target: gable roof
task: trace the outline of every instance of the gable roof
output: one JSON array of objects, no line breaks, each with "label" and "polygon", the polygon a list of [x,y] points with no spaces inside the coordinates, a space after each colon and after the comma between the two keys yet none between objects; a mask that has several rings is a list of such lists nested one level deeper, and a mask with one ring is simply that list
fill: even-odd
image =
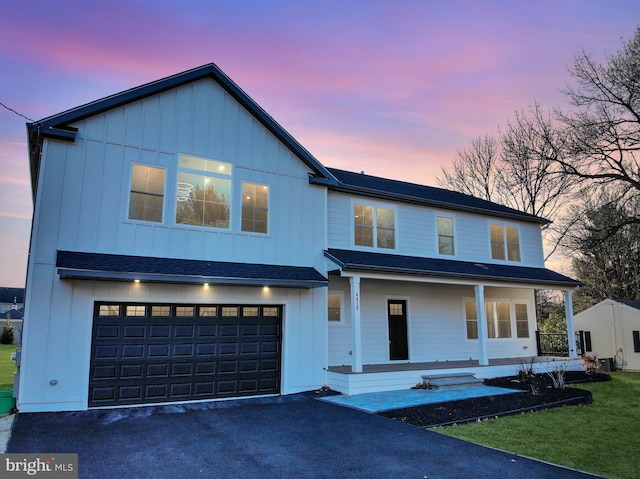
[{"label": "gable roof", "polygon": [[321,184],[334,184],[338,182],[328,170],[232,80],[214,64],[210,63],[181,73],[139,86],[31,123],[27,123],[27,130],[29,145],[32,188],[32,192],[35,199],[41,151],[43,138],[53,138],[74,142],[77,131],[71,124],[86,118],[201,79],[210,78],[216,82],[239,103],[306,165],[314,172],[314,182]]},{"label": "gable roof", "polygon": [[534,223],[543,225],[551,222],[549,220],[495,203],[450,190],[389,179],[332,168],[328,168],[329,172],[339,181],[338,185],[329,185],[330,190],[377,198],[466,212],[485,214],[514,220]]},{"label": "gable roof", "polygon": [[129,281],[138,280],[152,282],[199,284],[233,284],[309,288],[327,286],[328,280],[315,269],[311,267],[195,260],[81,252],[57,251],[56,267],[61,279],[83,279]]},{"label": "gable roof", "polygon": [[555,287],[568,287],[572,288],[579,285],[578,281],[548,269],[500,264],[483,263],[389,254],[337,249],[328,249],[325,253],[326,257],[338,265],[342,271],[349,272],[398,274],[403,275],[443,278],[452,278],[477,281],[493,281],[517,283]]}]

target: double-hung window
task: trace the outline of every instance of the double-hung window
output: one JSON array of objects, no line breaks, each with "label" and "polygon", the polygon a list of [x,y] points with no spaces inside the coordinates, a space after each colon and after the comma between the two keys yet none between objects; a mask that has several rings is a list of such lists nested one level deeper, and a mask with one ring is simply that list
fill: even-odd
[{"label": "double-hung window", "polygon": [[492,259],[514,261],[520,261],[520,254],[519,235],[518,228],[515,227],[491,224],[490,229],[491,249]]},{"label": "double-hung window", "polygon": [[453,218],[437,216],[438,242],[438,252],[442,255],[455,255],[454,236],[454,223]]},{"label": "double-hung window", "polygon": [[243,182],[242,185],[242,219],[241,230],[247,232],[268,233],[268,216],[269,190],[269,186]]},{"label": "double-hung window", "polygon": [[163,220],[163,213],[165,182],[165,169],[138,164],[133,164],[132,168],[129,201],[129,209],[128,218],[131,220],[137,220],[161,223]]},{"label": "double-hung window", "polygon": [[230,225],[230,204],[232,171],[231,164],[215,160],[206,159],[188,155],[179,155],[176,206],[176,223],[198,226],[229,229]]},{"label": "double-hung window", "polygon": [[360,204],[354,204],[354,244],[358,246],[364,246],[391,249],[395,249],[395,213],[393,209],[372,206]]}]

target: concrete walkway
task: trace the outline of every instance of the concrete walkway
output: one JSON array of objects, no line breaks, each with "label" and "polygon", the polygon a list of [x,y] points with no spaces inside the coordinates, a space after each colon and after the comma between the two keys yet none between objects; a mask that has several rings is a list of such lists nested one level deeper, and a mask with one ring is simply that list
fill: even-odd
[{"label": "concrete walkway", "polygon": [[7,452],[36,453],[79,453],[79,477],[107,479],[136,478],[301,478],[424,479],[493,478],[582,479],[594,476],[468,443],[375,415],[317,400],[315,395],[302,395],[285,397],[205,403],[186,406],[165,406],[66,413],[43,413],[19,414],[15,421]]}]

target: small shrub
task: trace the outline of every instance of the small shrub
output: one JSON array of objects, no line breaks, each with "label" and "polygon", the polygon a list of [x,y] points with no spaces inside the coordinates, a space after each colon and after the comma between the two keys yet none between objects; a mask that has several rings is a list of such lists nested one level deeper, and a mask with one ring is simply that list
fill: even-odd
[{"label": "small shrub", "polygon": [[583,353],[581,360],[582,365],[586,367],[588,373],[593,374],[604,373],[602,366],[596,355],[590,356]]},{"label": "small shrub", "polygon": [[2,332],[0,336],[0,344],[13,344],[14,338],[14,334],[13,327],[8,318],[7,318],[3,327]]},{"label": "small shrub", "polygon": [[566,363],[557,363],[555,367],[551,371],[547,371],[547,375],[551,378],[553,385],[554,389],[564,390],[566,385]]}]

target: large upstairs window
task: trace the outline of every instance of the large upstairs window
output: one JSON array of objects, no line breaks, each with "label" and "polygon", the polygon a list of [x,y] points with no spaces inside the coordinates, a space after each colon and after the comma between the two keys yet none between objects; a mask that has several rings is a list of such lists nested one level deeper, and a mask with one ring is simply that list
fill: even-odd
[{"label": "large upstairs window", "polygon": [[520,254],[519,235],[518,228],[515,227],[492,224],[490,226],[491,250],[492,259],[514,261],[520,261]]},{"label": "large upstairs window", "polygon": [[391,249],[395,249],[395,213],[393,209],[372,206],[360,204],[354,204],[354,245],[361,246]]},{"label": "large upstairs window", "polygon": [[176,223],[198,226],[229,229],[230,225],[230,205],[232,169],[231,164],[215,160],[211,160],[188,155],[179,155],[176,206]]}]

